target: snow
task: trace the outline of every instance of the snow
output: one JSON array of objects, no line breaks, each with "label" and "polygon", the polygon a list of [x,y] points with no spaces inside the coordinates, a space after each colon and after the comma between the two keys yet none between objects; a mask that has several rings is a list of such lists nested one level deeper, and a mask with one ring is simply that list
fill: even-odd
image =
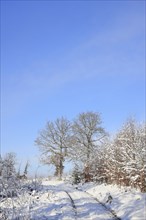
[{"label": "snow", "polygon": [[[83,220],[112,220],[116,219],[111,210],[112,210],[123,220],[144,220],[144,205],[145,194],[128,188],[119,188],[113,185],[103,185],[105,184],[97,185],[93,184],[93,183],[76,186],[71,185],[66,183],[62,181],[54,180],[49,180],[45,179],[47,180],[43,180],[41,186],[31,191],[27,190],[21,192],[21,193],[18,197],[8,198],[4,198],[1,200],[0,207],[1,210],[5,210],[5,215],[7,214],[7,219],[11,219],[15,220],[17,219],[30,220],[74,220],[78,219]],[[112,199],[111,203],[107,203],[108,195],[111,195]],[[0,219],[5,219],[2,211],[0,213]],[[105,206],[100,203],[107,204]]]},{"label": "snow", "polygon": [[[146,193],[142,193],[137,190],[126,187],[119,187],[116,185],[108,185],[104,184],[96,185],[92,183],[88,184],[86,184],[81,188],[86,191],[91,195],[92,195],[97,198],[100,202],[106,205],[106,207],[114,211],[117,215],[119,217],[123,220],[145,220],[146,218]],[[110,195],[112,196],[112,202],[110,203],[107,202],[109,194]]]}]

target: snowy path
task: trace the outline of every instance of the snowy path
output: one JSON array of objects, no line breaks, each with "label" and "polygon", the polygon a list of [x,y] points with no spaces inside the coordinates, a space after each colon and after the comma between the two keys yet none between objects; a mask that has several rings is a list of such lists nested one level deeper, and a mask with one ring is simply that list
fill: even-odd
[{"label": "snowy path", "polygon": [[63,183],[54,187],[54,189],[55,191],[66,192],[67,195],[70,200],[70,205],[72,205],[72,209],[70,206],[70,211],[72,210],[72,214],[68,215],[68,218],[67,217],[67,211],[65,214],[65,206],[64,209],[64,218],[63,216],[60,218],[58,219],[65,219],[69,220],[69,219],[80,220],[112,220],[116,219],[113,214],[109,211],[97,201],[90,195],[88,193],[78,190],[71,186]]},{"label": "snowy path", "polygon": [[22,219],[43,220],[116,220],[115,216],[103,206],[90,195],[86,192],[78,190],[71,185],[66,184],[60,181],[46,181],[42,183],[42,190],[35,191],[30,194],[27,192],[18,198],[11,199],[7,199],[0,205],[9,213],[7,220],[12,220],[17,219],[18,215],[20,220]]},{"label": "snowy path", "polygon": [[77,190],[73,190],[73,189],[68,192],[68,193],[71,198],[72,202],[73,200],[73,205],[76,210],[76,214],[75,219],[86,220],[111,220],[116,219],[113,215],[112,213],[111,213],[107,210],[99,203],[93,198],[88,194],[85,192],[84,192]]},{"label": "snowy path", "polygon": [[[120,220],[111,213],[111,209],[116,212],[119,217],[123,220],[144,220],[146,215],[145,208],[145,202],[146,194],[138,191],[132,190],[128,188],[118,188],[118,186],[108,185],[102,184],[98,185],[91,183],[80,187],[83,191],[77,189],[73,186],[65,183],[63,181],[47,180],[43,180],[42,184],[41,184],[36,187],[31,191],[27,188],[25,188],[19,193],[17,197],[7,198],[0,198],[0,219],[15,220],[17,219],[22,220],[26,219],[30,220]],[[110,193],[112,196],[113,200],[111,204],[107,204],[107,195]],[[102,204],[99,202],[101,200]]]}]

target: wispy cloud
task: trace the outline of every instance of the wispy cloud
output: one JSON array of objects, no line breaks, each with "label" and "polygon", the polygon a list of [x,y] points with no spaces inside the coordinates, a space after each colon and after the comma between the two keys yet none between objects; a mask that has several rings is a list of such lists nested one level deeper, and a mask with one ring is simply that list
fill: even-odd
[{"label": "wispy cloud", "polygon": [[[144,57],[142,57],[142,46],[140,46],[141,50],[137,55],[137,46],[132,47],[132,43],[133,41],[137,42],[138,46],[144,42],[139,42],[139,37],[144,40],[144,17],[139,14],[136,15],[130,14],[118,18],[112,26],[101,30],[101,32],[96,33],[80,45],[78,45],[71,51],[58,58],[58,63],[54,63],[53,67],[49,64],[49,60],[39,62],[35,65],[27,68],[18,74],[5,76],[2,82],[2,109],[5,113],[12,105],[15,110],[31,101],[36,100],[44,96],[48,96],[59,90],[69,84],[79,81],[83,81],[93,77],[122,74],[126,76],[127,74],[136,75],[143,74],[144,68]],[[135,51],[135,54],[131,54]]]}]

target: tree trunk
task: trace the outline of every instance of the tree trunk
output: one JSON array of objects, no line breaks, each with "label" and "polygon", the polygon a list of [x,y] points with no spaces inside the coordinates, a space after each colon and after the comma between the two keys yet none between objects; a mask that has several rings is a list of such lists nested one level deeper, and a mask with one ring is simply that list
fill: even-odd
[{"label": "tree trunk", "polygon": [[64,168],[63,163],[63,158],[62,151],[62,147],[60,147],[60,154],[59,161],[60,159],[59,164],[59,178],[62,179],[63,169]]}]

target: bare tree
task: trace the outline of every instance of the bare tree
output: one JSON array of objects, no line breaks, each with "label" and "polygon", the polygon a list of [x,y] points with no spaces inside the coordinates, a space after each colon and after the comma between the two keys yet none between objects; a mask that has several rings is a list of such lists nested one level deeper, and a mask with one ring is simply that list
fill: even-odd
[{"label": "bare tree", "polygon": [[69,121],[66,119],[62,117],[53,122],[49,121],[44,129],[40,131],[38,138],[35,141],[36,145],[40,147],[39,148],[42,153],[41,157],[41,161],[45,164],[52,164],[55,166],[56,170],[55,172],[57,176],[58,176],[61,178],[63,173],[64,165],[65,158],[67,157],[69,144],[70,138],[71,125]]},{"label": "bare tree", "polygon": [[101,143],[103,139],[106,135],[106,133],[101,125],[101,121],[100,116],[98,113],[94,112],[85,112],[87,113],[82,113],[78,115],[78,116],[74,121],[73,125],[72,126],[72,130],[73,134],[72,139],[72,151],[71,153],[75,160],[78,159],[82,161],[84,163],[85,173],[87,181],[90,179],[90,169],[89,165],[92,159],[92,157],[94,154],[95,150]]}]

